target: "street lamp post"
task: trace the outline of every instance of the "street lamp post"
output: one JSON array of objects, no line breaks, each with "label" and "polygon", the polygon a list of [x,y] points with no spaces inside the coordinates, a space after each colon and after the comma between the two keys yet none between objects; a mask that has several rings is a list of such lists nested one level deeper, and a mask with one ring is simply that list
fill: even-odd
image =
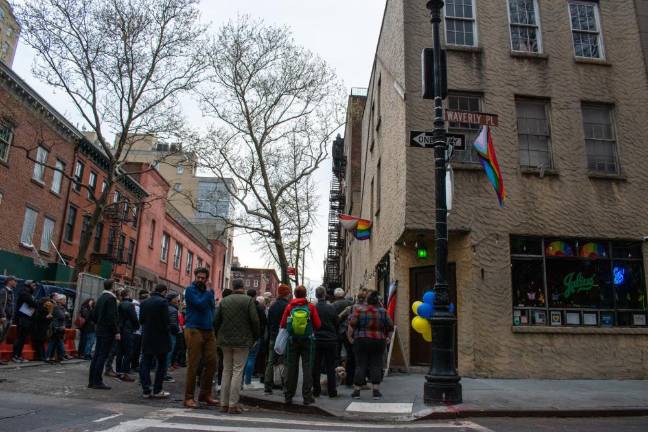
[{"label": "street lamp post", "polygon": [[443,114],[442,77],[442,55],[440,37],[441,10],[444,4],[443,0],[429,0],[425,6],[430,9],[434,40],[433,50],[434,56],[434,121],[433,140],[435,164],[435,206],[436,210],[435,231],[435,306],[436,312],[432,319],[433,336],[431,346],[431,364],[425,379],[424,390],[424,400],[425,404],[442,403],[460,403],[462,399],[462,387],[455,367],[456,339],[456,321],[455,310],[449,308],[450,302],[447,279],[448,232],[447,223],[446,180],[447,151],[446,132]]}]

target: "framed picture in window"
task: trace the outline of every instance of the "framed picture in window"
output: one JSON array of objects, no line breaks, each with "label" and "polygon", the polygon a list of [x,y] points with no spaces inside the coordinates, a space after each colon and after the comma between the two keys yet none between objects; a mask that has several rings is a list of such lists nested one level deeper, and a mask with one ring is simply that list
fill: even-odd
[{"label": "framed picture in window", "polygon": [[522,310],[521,312],[520,319],[520,325],[528,325],[529,323],[529,317],[526,310]]},{"label": "framed picture in window", "polygon": [[584,312],[583,315],[583,324],[586,325],[590,326],[594,326],[598,325],[597,313],[595,312]]},{"label": "framed picture in window", "polygon": [[543,310],[535,310],[537,311],[533,311],[533,324],[538,325],[546,325],[546,312]]},{"label": "framed picture in window", "polygon": [[614,312],[610,311],[605,311],[600,313],[600,318],[601,326],[604,327],[610,327],[614,326]]},{"label": "framed picture in window", "polygon": [[646,315],[644,314],[633,314],[633,325],[638,326],[645,326],[646,324]]},{"label": "framed picture in window", "polygon": [[566,324],[571,325],[579,325],[581,324],[580,313],[578,312],[566,312]]},{"label": "framed picture in window", "polygon": [[513,325],[516,326],[520,326],[521,324],[521,311],[519,310],[514,310],[513,313]]},{"label": "framed picture in window", "polygon": [[560,311],[552,311],[550,312],[551,324],[553,326],[561,326],[562,324],[562,312]]}]

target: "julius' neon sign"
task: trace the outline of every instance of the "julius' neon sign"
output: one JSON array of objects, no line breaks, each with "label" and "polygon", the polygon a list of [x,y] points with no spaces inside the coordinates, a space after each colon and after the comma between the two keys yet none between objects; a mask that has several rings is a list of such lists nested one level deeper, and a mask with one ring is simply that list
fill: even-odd
[{"label": "julius' neon sign", "polygon": [[588,278],[584,277],[581,273],[577,273],[573,272],[566,275],[563,281],[564,287],[565,285],[564,297],[568,298],[577,293],[591,291],[594,286],[596,286],[594,280],[595,274]]}]

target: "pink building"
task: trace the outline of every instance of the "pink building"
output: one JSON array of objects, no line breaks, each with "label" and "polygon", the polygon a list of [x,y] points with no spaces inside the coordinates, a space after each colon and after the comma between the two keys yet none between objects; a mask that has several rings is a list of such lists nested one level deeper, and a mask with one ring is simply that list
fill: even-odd
[{"label": "pink building", "polygon": [[237,279],[243,279],[246,290],[252,288],[257,290],[257,295],[261,295],[266,292],[270,292],[274,298],[276,295],[279,283],[279,279],[275,270],[273,269],[262,269],[242,267],[235,267],[233,266],[231,270],[232,274],[232,280]]},{"label": "pink building", "polygon": [[143,163],[130,163],[126,168],[139,182],[149,195],[148,199],[142,208],[133,271],[133,279],[135,283],[145,289],[151,290],[156,283],[166,283],[171,290],[181,293],[193,280],[193,271],[198,267],[206,267],[210,272],[210,280],[207,284],[215,290],[217,297],[222,292],[223,276],[223,269],[225,258],[225,246],[217,240],[208,240],[184,217],[166,199],[170,185],[156,170]]}]

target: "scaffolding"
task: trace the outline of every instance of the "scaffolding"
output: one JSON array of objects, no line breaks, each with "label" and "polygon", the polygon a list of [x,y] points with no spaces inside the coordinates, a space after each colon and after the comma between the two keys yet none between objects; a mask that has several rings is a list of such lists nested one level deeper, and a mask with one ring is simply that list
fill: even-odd
[{"label": "scaffolding", "polygon": [[324,285],[330,293],[336,288],[341,287],[343,278],[341,272],[341,252],[343,248],[343,240],[341,234],[341,228],[339,220],[339,214],[344,210],[345,202],[345,197],[343,185],[346,167],[346,159],[344,155],[344,139],[338,134],[337,138],[333,141],[332,152],[332,168],[333,174],[330,189],[328,227],[328,246],[325,269],[324,280]]}]

